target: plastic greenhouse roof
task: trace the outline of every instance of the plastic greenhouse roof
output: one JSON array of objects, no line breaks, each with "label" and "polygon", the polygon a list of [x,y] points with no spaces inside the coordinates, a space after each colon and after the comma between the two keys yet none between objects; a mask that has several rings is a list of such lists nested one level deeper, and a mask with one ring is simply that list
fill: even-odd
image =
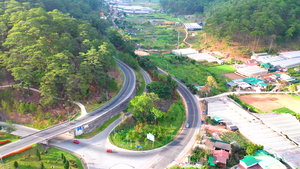
[{"label": "plastic greenhouse roof", "polygon": [[285,52],[279,53],[279,55],[284,57],[287,58],[292,59],[290,58],[295,58],[300,57],[300,51],[292,51],[290,52]]},{"label": "plastic greenhouse roof", "polygon": [[284,68],[289,68],[300,65],[300,58],[291,58],[293,59],[289,59],[280,61],[272,62],[271,64],[274,66],[280,66]]},{"label": "plastic greenhouse roof", "polygon": [[[280,133],[278,132],[278,128],[283,127],[283,130],[285,130],[287,126],[292,125],[291,126],[299,124],[295,117],[294,117],[289,114],[278,114],[280,115],[273,113],[259,114],[253,113],[249,113],[226,97],[220,97],[219,99],[215,100],[208,101],[208,115],[212,117],[218,115],[223,117],[225,121],[229,121],[238,127],[240,132],[248,139],[252,142],[256,144],[260,144],[264,146],[264,150],[270,153],[275,155],[276,157],[281,158],[288,164],[293,168],[300,167],[300,147],[296,146],[293,142],[300,142],[299,130],[296,130],[296,134],[290,134],[287,136],[291,139],[289,140]],[[257,120],[253,121],[254,116]],[[264,119],[260,117],[265,115]],[[268,119],[269,123],[265,121]],[[275,167],[274,165],[269,167]],[[276,163],[277,169],[278,167]]]}]

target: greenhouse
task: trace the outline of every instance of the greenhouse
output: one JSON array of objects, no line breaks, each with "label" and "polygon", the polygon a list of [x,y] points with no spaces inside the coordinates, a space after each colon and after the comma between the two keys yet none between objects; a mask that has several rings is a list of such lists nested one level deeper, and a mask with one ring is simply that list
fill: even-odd
[{"label": "greenhouse", "polygon": [[185,28],[189,31],[201,30],[202,28],[203,27],[196,23],[184,23]]},{"label": "greenhouse", "polygon": [[190,54],[195,54],[199,52],[194,49],[188,48],[186,49],[180,49],[172,50],[172,53],[176,55],[177,56],[186,56]]},{"label": "greenhouse", "polygon": [[300,51],[293,51],[291,52],[287,52],[279,53],[279,56],[281,56],[288,59],[299,58],[300,58]]},{"label": "greenhouse", "polygon": [[209,61],[213,60],[216,61],[217,59],[216,57],[212,56],[207,53],[198,53],[194,54],[190,54],[186,56],[197,61],[205,61],[203,60]]},{"label": "greenhouse", "polygon": [[268,72],[268,70],[260,67],[258,66],[247,66],[249,67],[241,68],[237,69],[237,72],[248,77],[254,77],[260,75],[266,75]]},{"label": "greenhouse", "polygon": [[294,58],[280,61],[272,62],[271,64],[274,66],[281,66],[283,68],[288,68],[295,67],[300,65],[300,57],[298,58]]},{"label": "greenhouse", "polygon": [[240,133],[252,142],[256,144],[260,144],[264,146],[264,150],[275,155],[276,157],[281,158],[293,168],[300,168],[300,147],[294,144],[299,144],[299,136],[300,132],[299,123],[294,117],[288,114],[278,114],[268,113],[266,114],[250,113],[243,109],[230,99],[224,97],[217,100],[213,100],[208,102],[208,113],[209,117],[220,116],[223,118],[223,122],[231,122],[239,128]]},{"label": "greenhouse", "polygon": [[262,62],[263,63],[271,63],[272,65],[272,62],[280,61],[285,60],[285,58],[277,56],[273,57],[269,55],[265,56],[259,56],[257,60],[258,61]]}]

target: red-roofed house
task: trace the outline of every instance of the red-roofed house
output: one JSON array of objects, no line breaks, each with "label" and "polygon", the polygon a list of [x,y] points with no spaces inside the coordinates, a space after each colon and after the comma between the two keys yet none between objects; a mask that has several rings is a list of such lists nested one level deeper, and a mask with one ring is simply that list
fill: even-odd
[{"label": "red-roofed house", "polygon": [[255,66],[260,64],[255,60],[253,59],[251,60],[249,60],[243,63],[244,64],[250,66]]},{"label": "red-roofed house", "polygon": [[224,150],[214,150],[213,152],[213,156],[214,158],[213,163],[214,163],[218,166],[216,167],[222,168],[226,168],[227,159],[229,158],[229,152],[228,152]]}]

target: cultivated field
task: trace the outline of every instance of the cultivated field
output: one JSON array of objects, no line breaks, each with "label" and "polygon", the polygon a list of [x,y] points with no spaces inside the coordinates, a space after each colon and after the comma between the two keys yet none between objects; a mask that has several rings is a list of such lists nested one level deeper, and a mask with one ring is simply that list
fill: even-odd
[{"label": "cultivated field", "polygon": [[280,108],[285,107],[297,113],[300,113],[300,99],[298,99],[291,97],[287,95],[278,95],[266,94],[263,94],[259,95],[248,95],[240,96],[239,99],[240,99],[244,102],[255,107],[264,112],[267,111],[269,111]]}]

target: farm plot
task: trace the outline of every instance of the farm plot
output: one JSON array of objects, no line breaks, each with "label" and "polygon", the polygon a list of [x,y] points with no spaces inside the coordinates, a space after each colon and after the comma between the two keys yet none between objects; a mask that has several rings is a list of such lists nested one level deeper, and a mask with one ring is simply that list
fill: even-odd
[{"label": "farm plot", "polygon": [[264,112],[269,111],[280,108],[285,107],[297,113],[300,113],[300,100],[289,96],[287,95],[278,95],[264,94],[262,95],[248,95],[240,96],[239,99],[240,99],[244,102],[255,107]]}]

